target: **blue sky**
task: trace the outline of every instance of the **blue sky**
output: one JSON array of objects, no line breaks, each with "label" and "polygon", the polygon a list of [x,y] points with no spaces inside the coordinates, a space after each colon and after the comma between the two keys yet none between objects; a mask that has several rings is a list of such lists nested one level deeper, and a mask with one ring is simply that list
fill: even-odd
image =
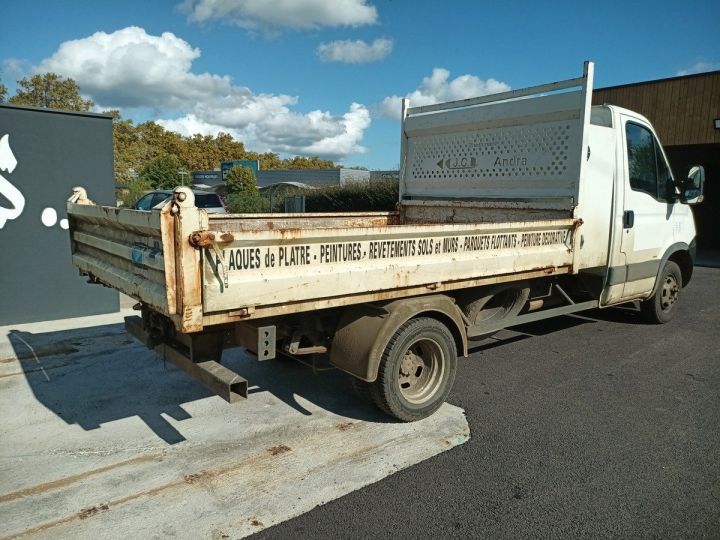
[{"label": "blue sky", "polygon": [[373,0],[120,0],[10,1],[3,2],[0,19],[0,76],[13,94],[17,77],[50,70],[78,80],[82,90],[102,108],[121,108],[123,115],[136,121],[155,120],[184,134],[230,132],[255,151],[275,151],[283,155],[322,155],[351,166],[365,166],[372,169],[396,168],[399,161],[399,97],[408,96],[415,105],[466,97],[579,76],[584,59],[596,62],[596,87],[669,77],[685,73],[720,69],[720,2],[622,2],[615,5],[577,2],[520,2]]}]

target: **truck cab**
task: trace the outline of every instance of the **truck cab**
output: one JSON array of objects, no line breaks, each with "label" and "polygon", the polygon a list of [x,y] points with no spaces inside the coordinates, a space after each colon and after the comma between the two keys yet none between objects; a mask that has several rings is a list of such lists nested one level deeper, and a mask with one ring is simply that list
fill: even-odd
[{"label": "truck cab", "polygon": [[[616,161],[611,234],[607,282],[600,305],[609,305],[636,299],[645,300],[664,287],[666,310],[673,310],[678,290],[689,282],[692,274],[696,231],[690,205],[701,201],[704,173],[701,168],[695,170],[692,178],[679,182],[674,178],[666,156],[652,125],[645,117],[632,111],[611,105],[594,107],[593,119],[604,119],[606,126],[614,130],[616,142],[615,157]],[[665,272],[668,261],[676,265],[681,275]]]}]

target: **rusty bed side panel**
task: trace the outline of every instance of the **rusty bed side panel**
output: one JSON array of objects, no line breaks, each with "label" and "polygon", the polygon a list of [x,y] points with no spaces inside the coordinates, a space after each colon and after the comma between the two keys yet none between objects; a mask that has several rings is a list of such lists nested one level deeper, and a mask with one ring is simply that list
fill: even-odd
[{"label": "rusty bed side panel", "polygon": [[[228,234],[230,241],[199,249],[203,254],[203,298],[205,315],[220,312],[248,316],[272,306],[301,305],[331,299],[341,305],[346,297],[357,297],[367,294],[390,294],[393,298],[398,292],[423,288],[427,291],[456,287],[448,284],[505,276],[541,270],[553,273],[563,267],[571,267],[575,226],[573,219],[558,219],[505,223],[439,224],[338,228],[298,228],[246,231]],[[222,232],[216,230],[215,237],[223,237]]]},{"label": "rusty bed side panel", "polygon": [[362,303],[370,303],[443,292],[447,292],[472,287],[476,287],[529,279],[568,274],[571,270],[570,266],[561,266],[516,273],[499,275],[474,279],[443,282],[413,287],[402,287],[385,291],[351,294],[340,297],[319,298],[306,301],[291,302],[280,304],[255,306],[250,308],[213,313],[206,313],[203,318],[203,325],[206,326],[286,315],[324,309],[342,307]]},{"label": "rusty bed side panel", "polygon": [[344,213],[313,213],[291,214],[215,214],[209,215],[209,229],[213,231],[238,232],[272,230],[366,227],[378,227],[400,224],[400,217],[398,212],[348,212]]},{"label": "rusty bed side panel", "polygon": [[91,277],[94,281],[102,283],[150,305],[158,311],[171,316],[176,312],[173,249],[167,250],[169,239],[173,237],[172,218],[166,213],[137,211],[119,208],[69,203],[67,207],[70,226],[72,260],[82,273]]}]

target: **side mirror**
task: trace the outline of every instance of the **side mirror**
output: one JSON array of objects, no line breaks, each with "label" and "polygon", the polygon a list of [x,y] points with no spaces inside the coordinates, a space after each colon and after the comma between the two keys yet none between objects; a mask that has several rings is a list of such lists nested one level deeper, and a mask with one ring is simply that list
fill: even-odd
[{"label": "side mirror", "polygon": [[681,202],[691,205],[701,203],[704,197],[703,193],[704,189],[705,172],[703,166],[693,166],[689,171],[687,180],[683,183],[681,195]]}]

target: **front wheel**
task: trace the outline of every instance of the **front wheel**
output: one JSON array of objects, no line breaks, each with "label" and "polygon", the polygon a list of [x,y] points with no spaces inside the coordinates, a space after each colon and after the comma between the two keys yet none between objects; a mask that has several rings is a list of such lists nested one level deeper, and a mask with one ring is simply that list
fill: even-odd
[{"label": "front wheel", "polygon": [[377,379],[371,386],[371,395],[376,405],[388,414],[398,419],[406,422],[419,420],[430,415],[438,409],[446,399],[454,382],[457,366],[457,353],[454,339],[447,327],[435,319],[423,317],[408,320],[399,328],[390,340],[384,351],[380,361]]},{"label": "front wheel", "polygon": [[660,276],[660,281],[654,294],[649,298],[641,303],[641,313],[644,319],[650,323],[663,324],[668,322],[674,317],[676,310],[682,287],[682,275],[679,267],[674,261],[667,261]]}]

